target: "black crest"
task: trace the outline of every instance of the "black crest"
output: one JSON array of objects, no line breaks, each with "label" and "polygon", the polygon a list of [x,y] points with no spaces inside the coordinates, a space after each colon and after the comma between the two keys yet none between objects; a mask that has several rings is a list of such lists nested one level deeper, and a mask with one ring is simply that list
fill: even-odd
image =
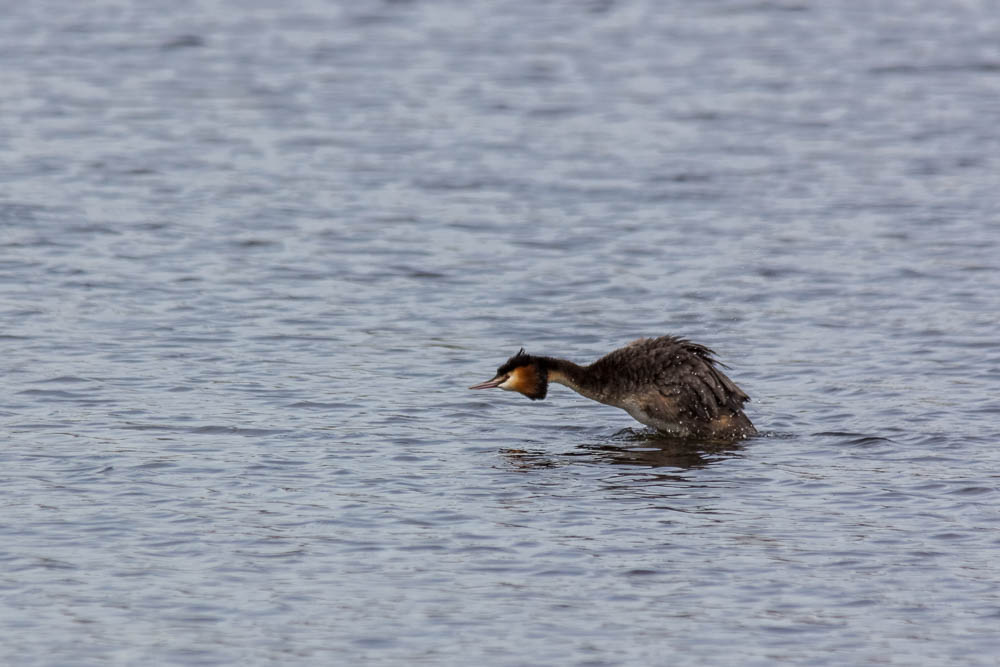
[{"label": "black crest", "polygon": [[511,357],[502,365],[497,369],[497,376],[502,375],[510,372],[514,369],[523,366],[531,365],[534,361],[532,356],[525,353],[523,346],[516,354]]}]

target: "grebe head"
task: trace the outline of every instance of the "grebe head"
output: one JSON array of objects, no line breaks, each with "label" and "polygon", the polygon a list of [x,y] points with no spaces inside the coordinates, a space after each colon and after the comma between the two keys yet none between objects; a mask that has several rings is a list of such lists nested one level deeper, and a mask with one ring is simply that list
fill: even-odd
[{"label": "grebe head", "polygon": [[511,391],[516,391],[533,400],[540,400],[546,397],[548,382],[548,371],[543,359],[526,354],[523,348],[504,364],[498,368],[494,378],[486,382],[468,388],[477,389],[498,388]]}]

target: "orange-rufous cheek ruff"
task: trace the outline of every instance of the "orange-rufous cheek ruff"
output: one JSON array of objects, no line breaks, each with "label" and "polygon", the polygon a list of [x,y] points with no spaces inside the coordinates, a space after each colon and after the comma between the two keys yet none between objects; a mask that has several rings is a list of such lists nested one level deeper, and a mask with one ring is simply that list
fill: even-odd
[{"label": "orange-rufous cheek ruff", "polygon": [[520,393],[531,393],[536,385],[536,375],[533,368],[529,366],[525,366],[514,369],[510,374],[510,376],[499,388],[511,391],[516,391]]},{"label": "orange-rufous cheek ruff", "polygon": [[516,368],[511,372],[510,377],[507,381],[500,385],[500,388],[511,391],[516,391],[530,398],[537,399],[543,397],[542,384],[537,368],[534,366],[530,365]]}]

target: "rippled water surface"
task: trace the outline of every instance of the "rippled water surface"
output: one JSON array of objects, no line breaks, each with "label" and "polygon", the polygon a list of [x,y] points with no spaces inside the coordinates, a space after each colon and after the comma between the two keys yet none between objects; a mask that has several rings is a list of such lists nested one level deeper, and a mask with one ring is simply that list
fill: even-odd
[{"label": "rippled water surface", "polygon": [[[550,2],[111,2],[8,3],[0,27],[0,349],[5,391],[0,399],[0,660],[6,664],[399,664],[564,665],[995,664],[1000,650],[1000,348],[1000,18],[991,2]],[[663,442],[618,411],[555,386],[544,403],[503,392],[466,392],[519,348],[586,362],[639,336],[678,333],[715,348],[746,392],[761,436],[729,447]]]}]

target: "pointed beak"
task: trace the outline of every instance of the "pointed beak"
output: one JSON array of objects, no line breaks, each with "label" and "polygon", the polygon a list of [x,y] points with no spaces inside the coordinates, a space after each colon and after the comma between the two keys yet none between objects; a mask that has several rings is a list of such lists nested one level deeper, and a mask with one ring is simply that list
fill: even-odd
[{"label": "pointed beak", "polygon": [[501,377],[495,377],[489,381],[469,387],[469,389],[473,390],[493,388],[497,387],[505,381],[505,378]]}]

